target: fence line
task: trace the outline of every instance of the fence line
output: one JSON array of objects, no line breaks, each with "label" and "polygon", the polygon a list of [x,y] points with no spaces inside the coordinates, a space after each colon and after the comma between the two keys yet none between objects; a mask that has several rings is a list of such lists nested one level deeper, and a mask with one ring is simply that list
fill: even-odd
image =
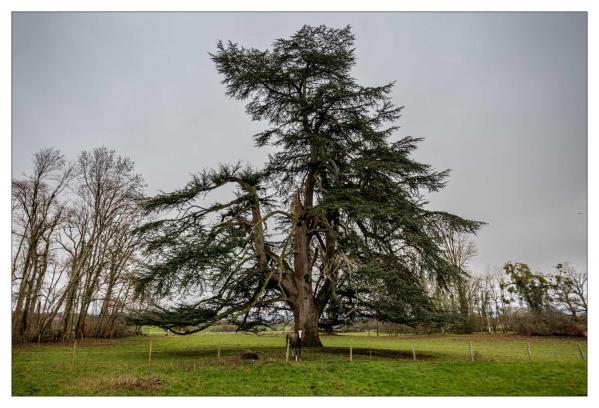
[{"label": "fence line", "polygon": [[[417,354],[416,346],[393,349],[348,346],[344,347],[330,347],[318,348],[302,347],[302,354],[308,357],[315,354],[322,356],[328,355],[348,358],[350,362],[356,359],[386,359],[417,360],[426,359],[441,360],[458,357],[462,355],[464,359],[472,362],[481,360],[492,361],[575,361],[586,360],[583,348],[578,345],[574,345],[568,350],[545,349],[524,344],[519,349],[503,350],[484,350],[476,343],[467,343],[462,347],[446,348],[442,350],[429,348],[420,348]],[[161,359],[165,356],[184,357],[213,358],[217,361],[222,361],[223,355],[228,358],[233,354],[250,350],[256,353],[280,354],[284,360],[289,360],[289,355],[284,347],[215,347],[168,349],[155,349],[152,344],[148,350],[95,350],[74,346],[72,350],[57,351],[13,352],[13,363],[52,362],[64,355],[64,361],[70,361],[72,367],[79,360],[79,356],[83,353],[87,359],[112,354],[116,358],[127,355],[132,356],[136,355],[141,359],[146,356],[150,366],[154,357]],[[38,356],[48,356],[47,360],[40,360]]]},{"label": "fence line", "polygon": [[[94,348],[78,347],[74,341],[72,350],[52,351],[13,351],[12,367],[27,367],[32,364],[45,364],[44,370],[61,371],[70,367],[74,370],[90,370],[98,367],[118,369],[138,369],[145,366],[149,371],[155,367],[159,369],[167,367],[188,371],[207,366],[213,366],[222,362],[222,352],[228,354],[227,358],[231,358],[233,353],[240,353],[249,349],[257,353],[266,352],[275,354],[264,356],[264,362],[288,361],[288,353],[283,346],[273,346],[251,347],[240,345],[198,347],[191,349],[185,348],[154,350],[152,340],[147,349],[143,350],[92,350]],[[360,347],[354,348],[352,343],[348,342],[347,346],[323,347],[302,347],[302,353],[307,361],[315,361],[313,352],[321,356],[325,355],[338,356],[334,362],[348,361],[353,364],[369,364],[373,359],[379,361],[400,360],[408,364],[410,360],[447,361],[447,357],[453,358],[462,354],[466,360],[469,356],[474,365],[474,360],[501,361],[528,361],[547,361],[559,361],[559,358],[548,359],[547,356],[558,356],[567,361],[585,360],[583,349],[587,349],[587,344],[573,343],[568,344],[569,352],[561,348],[535,346],[535,359],[532,358],[532,347],[530,343],[514,342],[509,350],[502,350],[510,356],[488,355],[477,350],[493,347],[493,343],[473,342],[469,340],[467,345],[463,342],[453,344],[441,351],[435,347],[423,347],[417,356],[415,342],[402,342],[399,347],[391,349],[385,348]],[[140,355],[140,359],[124,360],[114,365],[115,358],[109,359],[97,357],[109,354]],[[63,355],[65,359],[22,359],[28,355],[37,357],[42,354]],[[169,355],[189,358],[185,360],[174,360],[159,358],[152,362],[152,356]],[[143,355],[147,355],[147,363],[143,364]],[[197,356],[189,355],[198,352],[203,353]],[[521,349],[521,354],[514,353]],[[95,355],[95,360],[89,358]]]},{"label": "fence line", "polygon": [[[345,345],[338,341],[338,345],[323,347],[302,347],[302,352],[307,359],[314,357],[312,353],[338,355],[340,360],[363,362],[371,360],[414,360],[431,359],[435,360],[460,359],[462,355],[464,360],[477,361],[585,361],[588,344],[573,341],[554,346],[521,341],[505,342],[500,343],[470,340],[466,338],[437,343],[426,339],[418,345],[418,355],[416,348],[417,344],[413,339],[403,338],[392,343],[382,342],[377,348],[370,344],[361,345],[358,339],[349,339]],[[58,361],[70,362],[70,367],[75,367],[76,363],[88,365],[104,358],[100,356],[129,356],[138,355],[140,360],[146,355],[148,368],[152,365],[152,358],[156,357],[163,363],[165,356],[211,359],[221,362],[223,354],[230,359],[232,354],[250,349],[255,352],[270,353],[289,361],[289,352],[284,345],[246,345],[242,344],[198,345],[188,349],[183,345],[174,344],[175,348],[162,348],[159,340],[155,349],[151,337],[149,343],[145,341],[131,345],[131,349],[120,349],[116,346],[108,344],[97,345],[73,342],[71,350],[65,343],[60,350],[51,350],[52,346],[35,350],[17,349],[12,351],[12,364],[56,363]],[[85,353],[85,363],[79,357],[81,353]],[[47,356],[45,360],[38,357]],[[132,361],[138,361],[136,356]]]},{"label": "fence line", "polygon": [[[559,349],[535,345],[534,349],[537,353],[544,352],[549,352],[560,355],[574,355],[583,359],[584,347],[573,343],[570,350],[565,350],[563,347]],[[223,351],[230,351],[251,349],[254,350],[285,350],[285,346],[264,346],[248,345],[238,344],[240,345],[222,346],[219,348]],[[133,350],[123,350],[119,349],[111,350],[89,350],[93,347],[87,347],[80,345],[75,349],[96,354],[147,353],[147,344],[145,349]],[[170,353],[183,352],[208,351],[217,351],[219,347],[213,346],[188,348],[184,347],[171,348],[159,350],[153,349],[152,354],[164,352]],[[449,347],[444,346],[420,348],[425,352],[439,354],[446,354],[447,351],[451,352],[458,351],[469,350],[468,346],[461,346]],[[69,349],[65,348],[64,350],[52,351],[38,350],[34,351],[16,350],[12,350],[13,355],[44,354],[73,354],[73,348]],[[410,344],[399,348],[380,348],[364,345],[366,346],[357,346],[356,349],[363,350],[402,352],[411,352],[412,348]],[[349,344],[345,346],[302,347],[302,350],[348,350]],[[515,349],[508,350],[494,349],[490,343],[488,346],[497,354],[510,353]],[[487,347],[479,348],[485,344],[478,342],[473,344],[473,352],[476,352],[474,345],[483,351]],[[523,343],[516,349],[527,350],[528,343]]]}]

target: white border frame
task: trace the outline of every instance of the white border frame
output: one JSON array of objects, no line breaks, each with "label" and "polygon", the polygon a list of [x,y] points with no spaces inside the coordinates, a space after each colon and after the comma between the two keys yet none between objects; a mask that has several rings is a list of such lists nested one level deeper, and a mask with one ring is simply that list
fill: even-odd
[{"label": "white border frame", "polygon": [[[402,1],[369,0],[364,2],[349,0],[338,3],[327,0],[280,1],[270,0],[234,0],[206,3],[190,0],[149,0],[145,1],[125,0],[86,1],[66,0],[49,1],[37,0],[7,0],[0,2],[0,68],[1,72],[0,153],[0,189],[2,193],[0,201],[0,257],[2,264],[8,266],[10,259],[10,205],[11,143],[11,11],[18,11],[588,11],[588,17],[588,177],[588,248],[599,248],[597,229],[598,218],[595,211],[599,203],[598,194],[597,172],[599,164],[591,159],[599,154],[597,140],[591,136],[597,133],[597,119],[589,113],[597,111],[597,82],[593,73],[599,72],[597,61],[598,45],[596,40],[599,9],[597,1],[573,0],[569,1],[555,0],[487,1],[457,0],[451,2],[440,0]],[[448,398],[436,397],[412,397],[382,398],[338,398],[334,400],[272,397],[268,398],[232,398],[208,397],[193,400],[169,397],[147,399],[108,397],[63,398],[11,397],[11,368],[10,359],[4,359],[0,373],[2,403],[12,405],[76,406],[103,407],[107,404],[141,404],[160,407],[166,404],[253,404],[269,407],[291,406],[340,404],[352,406],[371,404],[386,406],[396,406],[400,404],[429,404],[439,406],[479,407],[483,404],[491,406],[542,404],[547,407],[561,407],[570,402],[579,406],[597,405],[596,393],[592,386],[596,377],[596,360],[593,348],[589,346],[588,397],[567,401],[560,397],[537,397],[533,400],[520,397],[497,398],[467,397]],[[3,336],[1,343],[2,355],[8,356],[11,348],[10,335],[10,284],[6,272],[0,282],[3,303],[0,309],[0,318]],[[588,251],[588,270],[593,271],[589,280],[589,292],[595,294],[596,288],[594,272],[599,264],[597,252]],[[592,300],[589,324],[589,343],[595,339],[595,308]]]}]

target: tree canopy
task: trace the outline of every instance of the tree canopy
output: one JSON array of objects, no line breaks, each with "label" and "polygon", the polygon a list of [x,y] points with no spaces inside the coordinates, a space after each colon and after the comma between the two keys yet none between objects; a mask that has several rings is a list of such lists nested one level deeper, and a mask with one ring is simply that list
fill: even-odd
[{"label": "tree canopy", "polygon": [[[296,330],[304,329],[306,345],[319,345],[318,328],[327,328],[362,317],[412,324],[434,318],[435,311],[424,287],[431,279],[444,288],[463,273],[444,257],[441,232],[475,233],[482,224],[446,212],[427,209],[425,193],[438,191],[445,186],[449,171],[437,171],[411,157],[421,139],[408,136],[399,139],[395,134],[402,109],[391,102],[392,83],[376,86],[361,86],[350,73],[356,62],[352,29],[304,26],[289,38],[275,40],[271,49],[261,50],[219,41],[212,57],[229,97],[246,101],[246,113],[268,127],[253,137],[258,147],[272,146],[274,151],[260,170],[239,164],[221,165],[218,169],[201,171],[182,189],[145,199],[144,207],[156,217],[139,230],[145,242],[147,266],[139,281],[138,291],[171,299],[131,318],[139,323],[154,324],[177,333],[193,333],[225,320],[244,330],[258,330],[292,313]],[[209,202],[209,192],[234,187],[234,197],[222,202]]]}]

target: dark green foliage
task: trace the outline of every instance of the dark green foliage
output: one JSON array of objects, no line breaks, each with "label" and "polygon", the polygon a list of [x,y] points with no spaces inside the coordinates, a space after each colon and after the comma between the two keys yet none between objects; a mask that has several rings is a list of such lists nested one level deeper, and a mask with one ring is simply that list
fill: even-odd
[{"label": "dark green foliage", "polygon": [[[264,286],[268,280],[253,257],[251,213],[252,205],[256,202],[268,203],[257,195],[256,189],[261,177],[250,169],[236,166],[222,166],[216,171],[206,171],[199,174],[182,190],[169,194],[163,194],[145,201],[145,208],[149,211],[159,208],[175,211],[176,217],[166,218],[146,224],[138,231],[144,237],[149,261],[138,282],[138,289],[160,296],[183,297],[190,294],[203,300],[192,305],[182,303],[171,309],[157,306],[152,310],[134,316],[130,319],[139,324],[151,323],[181,333],[192,332],[205,328],[223,319],[246,313],[244,328],[251,328],[250,314],[244,308],[252,304],[257,308],[272,301],[264,292]],[[207,207],[191,207],[190,201],[230,182],[240,186],[233,199],[225,203],[215,203]]]},{"label": "dark green foliage", "polygon": [[587,305],[584,293],[585,282],[576,279],[578,275],[573,271],[564,270],[562,263],[558,265],[554,274],[545,275],[532,272],[527,264],[506,262],[503,269],[510,279],[504,286],[507,290],[509,297],[503,301],[509,304],[517,299],[526,308],[517,311],[511,318],[514,331],[520,334],[529,335],[554,336],[586,336],[586,311],[581,315],[576,314],[581,304]]},{"label": "dark green foliage", "polygon": [[[175,211],[174,217],[150,223],[143,230],[151,262],[138,288],[161,294],[191,294],[200,317],[177,319],[176,315],[194,315],[186,308],[153,311],[154,323],[167,328],[183,327],[190,332],[226,318],[244,329],[260,327],[277,320],[281,311],[292,309],[298,324],[298,304],[309,297],[310,315],[322,316],[321,326],[333,325],[361,316],[412,324],[431,320],[435,314],[424,288],[428,279],[434,279],[443,288],[460,274],[444,259],[436,232],[440,227],[473,234],[482,225],[448,213],[428,210],[422,193],[443,189],[449,172],[437,172],[411,158],[420,138],[392,139],[401,110],[390,101],[393,84],[370,87],[360,86],[350,74],[355,61],[351,28],[304,27],[289,39],[276,39],[271,50],[248,49],[233,43],[219,43],[212,57],[230,97],[249,101],[245,108],[252,119],[265,122],[270,127],[254,136],[257,145],[276,148],[262,171],[223,166],[219,170],[203,172],[180,191],[151,198],[145,204],[149,211]],[[206,193],[231,182],[236,188],[234,200],[202,207],[197,203]],[[307,292],[304,283],[312,284]]]},{"label": "dark green foliage", "polygon": [[508,285],[508,292],[514,294],[520,298],[532,312],[540,313],[544,309],[548,307],[551,300],[549,293],[553,286],[551,282],[546,277],[541,274],[533,273],[530,269],[527,264],[521,263],[514,263],[508,262],[503,267],[505,272],[511,279]]}]

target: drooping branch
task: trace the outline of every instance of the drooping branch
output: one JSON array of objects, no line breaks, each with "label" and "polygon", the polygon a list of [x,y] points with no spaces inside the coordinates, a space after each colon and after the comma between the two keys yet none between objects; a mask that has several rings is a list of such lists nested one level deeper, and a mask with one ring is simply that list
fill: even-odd
[{"label": "drooping branch", "polygon": [[[230,318],[242,327],[266,326],[284,306],[292,311],[296,328],[304,328],[311,344],[318,345],[318,324],[346,321],[362,316],[410,323],[433,319],[435,313],[425,288],[425,281],[433,279],[442,289],[458,276],[445,257],[436,230],[440,224],[464,233],[475,233],[482,224],[426,207],[424,193],[437,192],[445,186],[449,171],[437,171],[411,157],[421,139],[411,137],[393,138],[402,109],[392,103],[393,82],[377,86],[362,86],[350,75],[355,59],[351,28],[303,27],[289,39],[277,39],[270,50],[258,50],[220,41],[212,58],[230,97],[247,101],[246,110],[252,119],[267,123],[265,130],[253,136],[259,148],[268,145],[274,148],[262,172],[242,168],[238,164],[200,173],[183,189],[146,200],[146,210],[162,212],[162,218],[141,228],[146,239],[150,261],[140,285],[164,294],[174,292],[202,298],[193,306],[198,309],[198,320],[182,320],[178,325],[191,321],[199,330],[221,319]],[[234,200],[200,207],[194,202],[205,199],[208,193],[229,183],[237,187]],[[192,309],[181,309],[184,316],[192,316]],[[163,214],[169,211],[176,213],[174,217]]]}]

